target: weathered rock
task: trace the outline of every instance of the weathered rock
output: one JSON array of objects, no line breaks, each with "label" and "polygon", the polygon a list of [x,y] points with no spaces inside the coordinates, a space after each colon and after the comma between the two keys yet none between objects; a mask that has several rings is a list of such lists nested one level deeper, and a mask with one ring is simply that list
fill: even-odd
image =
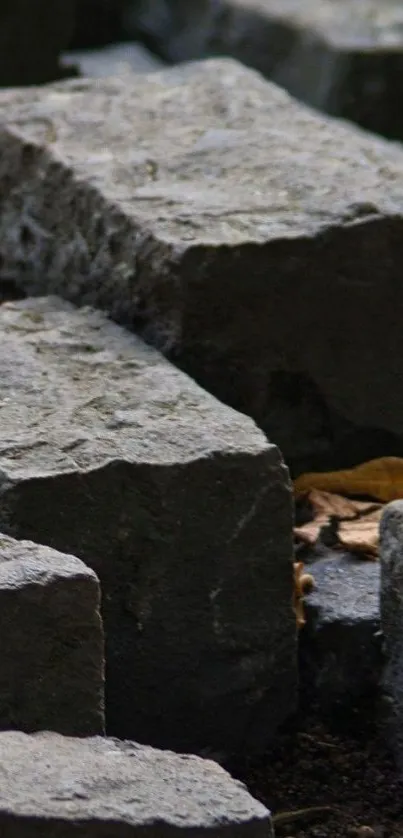
[{"label": "weathered rock", "polygon": [[59,64],[59,53],[67,47],[72,33],[74,16],[74,0],[2,0],[0,8],[0,86],[13,86],[46,83],[67,75],[71,71],[62,68]]},{"label": "weathered rock", "polygon": [[307,623],[300,636],[302,687],[305,702],[313,703],[325,712],[346,708],[350,711],[361,701],[374,695],[379,686],[382,675],[382,664],[379,605],[379,587],[380,563],[354,558],[350,555],[326,550],[326,557],[316,560],[307,568],[315,580],[315,589],[306,597],[305,606]]},{"label": "weathered rock", "polygon": [[233,780],[227,772],[211,761],[140,746],[133,742],[123,742],[99,737],[75,739],[48,733],[29,735],[15,731],[0,734],[0,767],[2,778],[0,793],[0,831],[3,838],[29,838],[33,835],[66,838],[74,832],[85,838],[97,838],[101,835],[116,838],[133,838],[139,834],[164,836],[210,834],[216,838],[242,835],[246,838],[270,838],[272,834],[270,814],[266,808],[252,797],[241,783]]},{"label": "weathered rock", "polygon": [[74,65],[78,67],[81,75],[89,77],[105,77],[111,75],[118,75],[129,72],[144,73],[163,68],[163,62],[150,52],[141,43],[126,43],[107,46],[102,48],[77,52],[69,51],[62,56],[63,62],[68,66]]},{"label": "weathered rock", "polygon": [[[78,559],[28,541],[17,541],[0,534],[0,637],[1,657],[0,680],[0,729],[16,727],[26,731],[51,730],[66,734],[80,736],[104,732],[104,670],[103,633],[100,615],[100,586],[95,574]],[[3,784],[0,795],[4,793]]]},{"label": "weathered rock", "polygon": [[262,750],[280,721],[294,709],[296,699],[295,618],[291,606],[292,575],[291,490],[287,472],[276,447],[270,444],[252,421],[221,404],[137,338],[88,308],[77,310],[61,300],[36,298],[0,306],[0,405],[0,527],[13,534],[38,540],[80,557],[96,571],[102,583],[107,658],[106,711],[108,732],[122,736],[130,735],[148,743],[192,750],[210,747],[223,751]]},{"label": "weathered rock", "polygon": [[403,119],[401,105],[403,90],[402,74],[403,58],[403,15],[401,3],[394,0],[337,0],[225,0],[142,0],[129,0],[124,19],[127,36],[143,33],[148,42],[165,58],[175,62],[226,53],[258,70],[302,100],[326,112],[355,121],[368,129],[393,137],[403,138]]},{"label": "weathered rock", "polygon": [[258,75],[227,58],[133,78],[69,82],[37,90],[3,92],[0,96],[0,188],[2,196],[0,247],[3,269],[30,292],[56,292],[72,300],[102,306],[115,318],[133,326],[222,400],[252,416],[278,446],[295,470],[354,465],[368,457],[403,452],[403,400],[392,395],[400,392],[403,370],[403,333],[396,313],[403,304],[401,269],[403,258],[403,152],[400,147],[366,135],[359,130],[314,114]]},{"label": "weathered rock", "polygon": [[384,652],[386,660],[383,679],[385,695],[385,718],[389,737],[396,755],[399,766],[403,771],[403,501],[395,501],[385,507],[380,526],[381,593],[380,601],[381,607],[381,625],[383,633]]}]

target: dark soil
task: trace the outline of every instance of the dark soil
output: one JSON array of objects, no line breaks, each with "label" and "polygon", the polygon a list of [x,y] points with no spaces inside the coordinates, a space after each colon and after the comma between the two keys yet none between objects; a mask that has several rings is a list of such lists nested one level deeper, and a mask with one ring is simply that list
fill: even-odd
[{"label": "dark soil", "polygon": [[399,782],[392,758],[386,751],[379,734],[358,714],[344,733],[332,733],[324,724],[307,719],[299,721],[281,735],[267,756],[231,768],[233,774],[246,783],[252,794],[266,805],[272,812],[276,836],[298,838],[403,838],[403,782]]}]

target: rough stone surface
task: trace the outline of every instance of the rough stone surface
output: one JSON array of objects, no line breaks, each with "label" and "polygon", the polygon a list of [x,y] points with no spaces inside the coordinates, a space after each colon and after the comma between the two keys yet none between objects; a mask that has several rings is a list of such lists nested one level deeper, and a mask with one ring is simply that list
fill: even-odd
[{"label": "rough stone surface", "polygon": [[281,720],[296,706],[295,618],[291,606],[292,576],[291,485],[279,453],[249,419],[222,405],[156,352],[94,310],[80,309],[58,299],[35,298],[0,306],[0,526],[9,533],[43,542],[80,557],[95,570],[101,580],[107,656],[106,687],[107,732],[177,749],[213,748],[224,751],[261,750]]},{"label": "rough stone surface", "polygon": [[127,35],[142,33],[149,43],[164,57],[174,62],[221,54],[228,54],[261,72],[302,100],[326,112],[355,121],[368,129],[393,137],[403,138],[403,119],[401,105],[403,90],[403,10],[400,0],[303,0],[191,0],[129,0],[124,20]]},{"label": "rough stone surface", "polygon": [[383,681],[385,693],[385,700],[387,732],[395,752],[399,766],[403,771],[403,501],[395,501],[385,507],[380,527],[381,591],[381,623],[384,641],[385,665]]},{"label": "rough stone surface", "polygon": [[0,767],[2,778],[0,793],[0,827],[2,838],[30,838],[34,836],[70,838],[73,832],[83,838],[131,838],[139,835],[164,836],[210,834],[217,838],[239,838],[272,838],[270,814],[264,806],[252,798],[245,787],[212,761],[140,746],[136,743],[96,737],[80,740],[47,733],[29,736],[20,732],[0,733]]},{"label": "rough stone surface", "polygon": [[307,568],[315,580],[315,589],[306,597],[305,604],[307,624],[300,636],[301,656],[304,700],[319,706],[323,712],[345,707],[351,710],[360,701],[374,693],[379,686],[382,675],[382,664],[379,605],[379,588],[380,568],[378,562],[366,561],[327,550],[326,557],[316,560]]},{"label": "rough stone surface", "polygon": [[[80,736],[104,732],[104,656],[103,633],[100,615],[100,586],[95,574],[76,558],[28,541],[16,541],[0,533],[0,637],[1,657],[0,680],[0,729],[16,727],[26,731],[51,730],[66,734]],[[4,456],[4,437],[1,444]]]},{"label": "rough stone surface", "polygon": [[164,66],[163,62],[146,49],[141,43],[125,43],[123,44],[116,44],[98,49],[66,52],[63,56],[63,63],[67,66],[74,65],[78,67],[81,75],[89,77],[104,77],[112,75],[119,75],[129,72],[144,73],[159,69]]},{"label": "rough stone surface", "polygon": [[349,466],[373,456],[403,452],[403,400],[390,396],[400,392],[403,370],[403,333],[396,313],[403,304],[401,266],[403,259],[403,151],[398,146],[370,137],[357,129],[316,115],[255,73],[227,58],[136,77],[71,81],[41,89],[0,93],[0,188],[2,196],[0,223],[1,270],[30,292],[55,292],[76,302],[99,305],[155,344],[222,400],[253,417],[279,447],[295,470]]},{"label": "rough stone surface", "polygon": [[59,64],[59,53],[68,46],[73,26],[74,0],[2,0],[0,7],[0,86],[11,86],[46,83],[69,74]]}]

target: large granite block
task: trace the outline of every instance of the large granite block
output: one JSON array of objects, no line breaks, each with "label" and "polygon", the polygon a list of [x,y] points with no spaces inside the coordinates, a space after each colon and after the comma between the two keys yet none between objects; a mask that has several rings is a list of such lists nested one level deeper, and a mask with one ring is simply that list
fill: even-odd
[{"label": "large granite block", "polygon": [[402,6],[399,0],[288,0],[194,0],[190,3],[186,0],[127,0],[124,18],[127,37],[142,35],[162,56],[174,62],[227,54],[258,70],[300,99],[326,112],[352,120],[371,130],[393,137],[403,138],[403,121],[401,109],[403,53]]},{"label": "large granite block", "polygon": [[305,567],[315,580],[315,586],[305,599],[306,626],[301,634],[300,645],[301,692],[305,706],[310,708],[314,706],[327,716],[333,718],[335,714],[341,711],[341,715],[355,711],[362,703],[373,699],[379,688],[383,662],[381,648],[379,602],[380,572],[379,562],[365,561],[348,554],[326,548],[325,554]]},{"label": "large granite block", "polygon": [[0,306],[0,528],[16,536],[37,540],[80,557],[95,570],[102,584],[102,607],[106,633],[106,729],[114,735],[133,736],[146,743],[196,750],[209,747],[224,751],[263,750],[277,725],[294,709],[296,700],[295,616],[292,610],[292,495],[288,474],[277,448],[268,442],[252,421],[221,404],[139,339],[107,320],[99,311],[75,308],[58,299],[35,298]]},{"label": "large granite block", "polygon": [[272,838],[270,812],[249,794],[245,787],[212,761],[139,746],[133,742],[94,737],[79,740],[49,733],[30,735],[19,732],[0,733],[0,769],[2,777],[0,793],[0,829],[2,838],[55,838],[71,838],[72,834],[85,838],[135,838],[139,835],[156,837],[193,836],[201,833],[219,838]]},{"label": "large granite block", "polygon": [[[76,558],[28,541],[16,541],[0,533],[0,729],[17,727],[24,731],[51,730],[70,735],[81,736],[104,732],[104,653],[103,632],[100,614],[100,587],[95,573]],[[3,483],[4,472],[0,472]]]},{"label": "large granite block", "polygon": [[154,343],[220,399],[252,416],[275,442],[295,471],[350,465],[378,455],[403,453],[403,399],[390,396],[400,392],[403,373],[403,333],[397,313],[403,308],[401,269],[403,257],[403,149],[344,124],[319,116],[292,100],[286,93],[230,59],[195,64],[135,78],[72,81],[42,89],[0,93],[0,188],[2,196],[0,223],[1,272],[32,292],[56,292],[74,301],[104,307],[115,318],[134,327],[148,341]]}]

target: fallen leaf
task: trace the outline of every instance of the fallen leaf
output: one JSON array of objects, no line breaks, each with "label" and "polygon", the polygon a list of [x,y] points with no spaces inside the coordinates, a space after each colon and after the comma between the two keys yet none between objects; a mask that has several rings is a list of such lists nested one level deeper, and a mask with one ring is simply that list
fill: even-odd
[{"label": "fallen leaf", "polygon": [[378,553],[379,531],[379,524],[383,508],[382,504],[361,501],[345,498],[339,495],[317,490],[313,490],[306,495],[306,499],[312,509],[313,515],[313,520],[299,527],[294,527],[294,537],[306,544],[312,546],[318,542],[323,527],[329,525],[331,521],[335,523],[335,534],[338,545],[349,551],[370,558],[376,558]]},{"label": "fallen leaf", "polygon": [[361,554],[368,558],[377,558],[378,554],[379,540],[379,526],[383,508],[381,505],[380,507],[352,521],[345,522],[341,522],[338,528],[338,537],[341,546],[350,552]]},{"label": "fallen leaf", "polygon": [[377,499],[383,502],[388,502],[396,499],[403,498],[403,459],[396,457],[384,457],[367,462],[351,469],[326,473],[310,473],[304,474],[297,478],[294,483],[295,492],[297,496],[307,493],[314,489],[322,490],[326,492],[353,495],[366,495]]}]

